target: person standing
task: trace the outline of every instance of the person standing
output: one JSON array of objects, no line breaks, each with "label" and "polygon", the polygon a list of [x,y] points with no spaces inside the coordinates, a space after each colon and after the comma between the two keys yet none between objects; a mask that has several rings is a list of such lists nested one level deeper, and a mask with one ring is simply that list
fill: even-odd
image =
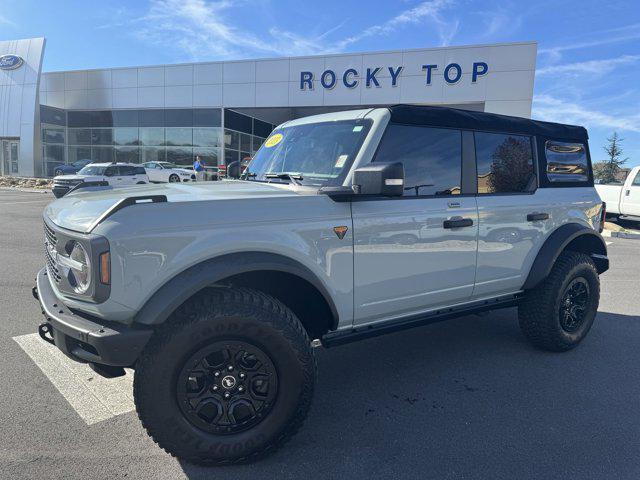
[{"label": "person standing", "polygon": [[199,155],[197,155],[193,165],[193,167],[196,173],[196,180],[199,181],[204,181],[205,166],[206,166],[204,162]]}]

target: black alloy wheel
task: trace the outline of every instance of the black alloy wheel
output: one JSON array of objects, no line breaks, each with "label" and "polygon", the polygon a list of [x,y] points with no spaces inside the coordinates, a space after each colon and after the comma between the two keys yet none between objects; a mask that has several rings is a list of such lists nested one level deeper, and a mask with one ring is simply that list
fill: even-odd
[{"label": "black alloy wheel", "polygon": [[560,326],[567,332],[572,333],[576,331],[581,326],[585,319],[589,307],[590,293],[589,285],[586,279],[581,276],[572,280],[566,288],[560,302],[559,313]]},{"label": "black alloy wheel", "polygon": [[251,428],[257,424],[268,414],[276,399],[278,388],[278,377],[274,364],[266,353],[258,347],[245,341],[230,340],[216,342],[197,351],[187,361],[178,377],[176,388],[178,403],[185,416],[193,425],[211,433],[220,434],[228,434],[237,433]]}]

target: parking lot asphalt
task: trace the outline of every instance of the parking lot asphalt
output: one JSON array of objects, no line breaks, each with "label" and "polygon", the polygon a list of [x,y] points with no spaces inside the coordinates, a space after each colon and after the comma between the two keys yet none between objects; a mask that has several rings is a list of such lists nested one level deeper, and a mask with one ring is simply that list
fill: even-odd
[{"label": "parking lot asphalt", "polygon": [[52,195],[0,190],[0,447],[0,478],[280,478],[489,478],[593,478],[640,479],[640,240],[608,239],[611,270],[603,275],[600,312],[589,336],[576,350],[562,354],[543,353],[530,347],[520,333],[514,309],[453,320],[327,350],[319,349],[319,379],[311,413],[301,432],[274,455],[256,464],[210,469],[183,464],[164,453],[147,436],[133,411],[88,424],[13,338],[34,333],[42,314],[30,291],[35,274],[43,265],[41,213]]}]

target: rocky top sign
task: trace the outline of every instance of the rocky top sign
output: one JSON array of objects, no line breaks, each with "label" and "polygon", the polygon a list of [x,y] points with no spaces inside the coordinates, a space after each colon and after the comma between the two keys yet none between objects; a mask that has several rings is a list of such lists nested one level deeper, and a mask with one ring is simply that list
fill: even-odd
[{"label": "rocky top sign", "polygon": [[[337,73],[330,69],[324,70],[319,77],[320,85],[326,89],[332,89],[340,83],[350,89],[354,88],[362,81],[367,88],[374,87],[381,87],[384,82],[389,82],[391,87],[397,87],[403,66],[389,66],[385,68],[390,76],[384,79],[376,77],[384,67],[368,67],[362,73],[353,67]],[[447,85],[454,85],[462,79],[462,67],[457,63],[448,63],[443,70],[443,76]],[[301,71],[300,76],[299,90],[313,90],[316,78],[314,72],[308,71]],[[476,83],[479,77],[486,75],[489,71],[488,63],[481,61],[473,62],[471,79],[472,83]],[[425,85],[431,85],[433,74],[439,70],[439,66],[435,64],[424,64],[421,69],[425,72]]]}]

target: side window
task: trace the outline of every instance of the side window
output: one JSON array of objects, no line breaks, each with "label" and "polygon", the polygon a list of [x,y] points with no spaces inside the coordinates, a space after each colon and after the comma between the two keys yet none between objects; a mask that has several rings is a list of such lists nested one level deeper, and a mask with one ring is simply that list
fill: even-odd
[{"label": "side window", "polygon": [[459,130],[404,125],[390,124],[387,128],[373,162],[403,162],[405,171],[405,196],[444,195],[460,195],[461,185],[462,155],[461,139],[462,135]]},{"label": "side window", "polygon": [[146,171],[145,171],[144,167],[132,167],[134,171],[133,175],[146,175]]},{"label": "side window", "polygon": [[527,136],[474,132],[477,166],[478,194],[503,193],[518,193],[534,191],[536,187],[536,178],[534,170],[531,138]]},{"label": "side window", "polygon": [[125,176],[130,176],[135,175],[135,171],[134,167],[128,166],[119,166],[120,175]]},{"label": "side window", "polygon": [[640,186],[640,170],[636,175],[632,183],[633,186]]},{"label": "side window", "polygon": [[118,175],[117,168],[117,167],[112,166],[106,168],[104,174],[105,176],[110,177],[115,176],[117,173]]},{"label": "side window", "polygon": [[578,143],[571,143],[556,141],[547,141],[545,144],[545,152],[547,167],[547,177],[550,182],[586,182],[589,180],[588,171],[588,164],[585,145]]}]

